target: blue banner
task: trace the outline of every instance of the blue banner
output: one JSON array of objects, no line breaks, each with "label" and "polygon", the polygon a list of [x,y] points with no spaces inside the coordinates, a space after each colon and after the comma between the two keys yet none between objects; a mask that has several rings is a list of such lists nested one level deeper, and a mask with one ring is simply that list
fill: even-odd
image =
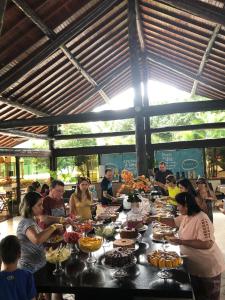
[{"label": "blue banner", "polygon": [[113,168],[114,170],[114,180],[119,180],[119,175],[123,169],[126,169],[132,172],[134,175],[135,176],[137,175],[136,158],[136,153],[122,153],[118,154],[102,154],[100,157],[100,159],[101,165],[105,165],[105,168]]},{"label": "blue banner", "polygon": [[158,167],[158,164],[162,161],[164,161],[167,165],[167,169],[171,170],[175,176],[179,171],[180,176],[185,175],[185,177],[190,178],[196,178],[199,176],[204,176],[204,168],[203,153],[204,149],[182,149],[180,150],[161,150],[155,151],[155,155],[156,167]]}]

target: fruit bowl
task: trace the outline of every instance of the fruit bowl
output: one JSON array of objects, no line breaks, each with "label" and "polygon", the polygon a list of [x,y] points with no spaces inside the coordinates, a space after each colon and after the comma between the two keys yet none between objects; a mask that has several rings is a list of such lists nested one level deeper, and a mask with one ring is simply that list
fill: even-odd
[{"label": "fruit bowl", "polygon": [[79,247],[81,251],[87,253],[94,252],[100,249],[102,245],[102,238],[98,236],[94,236],[96,237],[81,237],[78,241]]},{"label": "fruit bowl", "polygon": [[110,238],[114,236],[115,232],[115,228],[112,226],[106,226],[102,227],[102,226],[100,227],[96,227],[95,230],[96,235],[101,236],[105,238]]},{"label": "fruit bowl", "polygon": [[76,244],[81,237],[81,233],[72,231],[70,232],[68,232],[66,231],[63,236],[64,237],[64,241],[67,243],[74,244]]},{"label": "fruit bowl", "polygon": [[70,257],[70,250],[66,247],[59,247],[55,249],[54,250],[51,246],[46,252],[46,260],[50,263],[51,263],[55,264],[60,262],[60,263],[66,260]]}]

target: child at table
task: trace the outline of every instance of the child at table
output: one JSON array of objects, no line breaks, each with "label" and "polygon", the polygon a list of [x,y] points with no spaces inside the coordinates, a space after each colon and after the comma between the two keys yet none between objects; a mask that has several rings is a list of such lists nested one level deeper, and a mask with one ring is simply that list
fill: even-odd
[{"label": "child at table", "polygon": [[36,299],[36,290],[32,273],[26,270],[18,269],[17,267],[17,263],[20,257],[21,252],[21,248],[20,243],[17,237],[13,235],[9,235],[3,239],[0,243],[0,255],[2,263],[0,275],[0,291],[1,299],[14,300],[31,300]]}]

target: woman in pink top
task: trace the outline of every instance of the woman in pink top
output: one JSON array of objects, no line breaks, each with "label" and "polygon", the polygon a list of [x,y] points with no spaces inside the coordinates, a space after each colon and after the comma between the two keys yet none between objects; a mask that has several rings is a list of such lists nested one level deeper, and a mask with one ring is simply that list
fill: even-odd
[{"label": "woman in pink top", "polygon": [[191,281],[196,300],[220,300],[220,290],[221,274],[225,269],[225,261],[222,253],[215,242],[213,230],[213,226],[207,215],[199,208],[194,197],[186,192],[176,195],[176,200],[178,204],[177,207],[182,216],[183,216],[180,223],[178,232],[179,238],[175,238],[171,239],[172,244],[180,245],[181,254],[187,255],[187,264],[188,272],[190,273]]}]

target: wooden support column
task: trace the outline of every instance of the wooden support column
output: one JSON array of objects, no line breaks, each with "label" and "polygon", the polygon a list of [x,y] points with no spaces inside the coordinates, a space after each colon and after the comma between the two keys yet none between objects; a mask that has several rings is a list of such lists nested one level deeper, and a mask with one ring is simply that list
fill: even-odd
[{"label": "wooden support column", "polygon": [[[154,165],[154,150],[152,146],[151,139],[150,119],[149,116],[145,116],[145,128],[146,146],[146,150],[148,158],[147,161],[148,169],[153,169]],[[143,102],[145,108],[149,107],[148,87],[148,79],[149,81],[147,62],[146,56],[143,52],[142,59],[142,74],[144,91]]]},{"label": "wooden support column", "polygon": [[20,157],[17,157],[16,155],[16,192],[17,200],[20,204],[21,198],[21,190],[20,175]]},{"label": "wooden support column", "polygon": [[55,133],[57,129],[57,126],[49,126],[49,137],[53,139],[50,139],[49,142],[49,150],[51,151],[50,160],[50,171],[56,171],[57,169],[57,158],[55,157],[54,150],[55,142],[53,138],[54,138]]},{"label": "wooden support column", "polygon": [[130,58],[132,78],[134,91],[135,122],[136,151],[137,163],[137,171],[138,175],[146,174],[146,151],[145,138],[144,117],[142,111],[143,104],[142,100],[141,83],[141,78],[139,68],[139,56],[137,38],[138,38],[136,20],[136,16],[135,1],[129,0],[128,3],[128,34],[129,44]]}]

